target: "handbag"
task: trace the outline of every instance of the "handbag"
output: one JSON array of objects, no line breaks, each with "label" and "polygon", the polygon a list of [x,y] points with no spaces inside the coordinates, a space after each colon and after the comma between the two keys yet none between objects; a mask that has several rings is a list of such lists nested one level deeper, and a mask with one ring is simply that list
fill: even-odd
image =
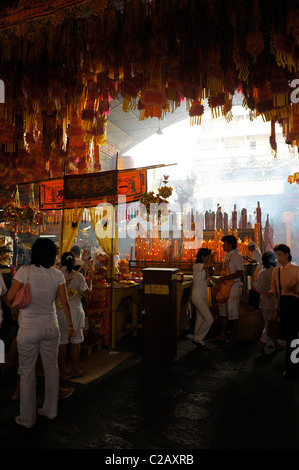
[{"label": "handbag", "polygon": [[[276,311],[276,317],[269,320],[268,319],[267,335],[275,339],[280,339],[284,340],[285,338],[284,329],[281,322],[281,318],[283,314],[281,310]],[[281,288],[280,271],[280,267],[278,271],[279,288],[280,300],[281,298]]]},{"label": "handbag", "polygon": [[283,339],[282,336],[282,331],[281,324],[279,316],[279,312],[276,312],[276,317],[272,317],[272,319],[270,320],[268,320],[267,327],[267,335],[275,339]]},{"label": "handbag", "polygon": [[29,265],[27,281],[18,291],[12,304],[12,307],[16,309],[21,309],[26,308],[29,304],[31,299],[30,292],[29,276],[30,274],[30,267]]},{"label": "handbag", "polygon": [[253,289],[250,289],[249,291],[248,304],[252,306],[252,307],[259,308],[260,297],[260,293]]}]

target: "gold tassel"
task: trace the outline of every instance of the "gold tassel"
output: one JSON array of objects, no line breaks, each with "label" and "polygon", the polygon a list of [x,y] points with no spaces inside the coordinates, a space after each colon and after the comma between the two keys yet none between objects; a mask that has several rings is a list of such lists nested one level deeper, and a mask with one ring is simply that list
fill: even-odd
[{"label": "gold tassel", "polygon": [[239,71],[238,77],[240,80],[247,81],[248,75],[249,75],[249,71],[248,66],[241,66],[237,64],[236,67],[237,71],[238,69]]}]

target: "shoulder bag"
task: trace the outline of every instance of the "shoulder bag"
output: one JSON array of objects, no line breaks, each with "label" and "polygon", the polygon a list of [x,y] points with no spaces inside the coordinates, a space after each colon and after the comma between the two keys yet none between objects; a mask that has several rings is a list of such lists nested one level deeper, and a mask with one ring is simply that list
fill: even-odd
[{"label": "shoulder bag", "polygon": [[30,266],[29,264],[28,273],[27,282],[21,287],[17,293],[12,305],[15,309],[21,309],[26,308],[29,304],[31,299],[30,292],[29,278],[30,272]]},{"label": "shoulder bag", "polygon": [[249,291],[248,304],[258,309],[259,307],[260,297],[260,293],[254,289],[250,289]]},{"label": "shoulder bag", "polygon": [[[284,339],[282,324],[283,320],[281,321],[282,312],[279,309],[273,316],[271,320],[268,320],[268,324],[267,333],[271,338],[278,339]],[[281,292],[280,271],[280,266],[278,269],[279,290],[280,297],[281,299]]]}]

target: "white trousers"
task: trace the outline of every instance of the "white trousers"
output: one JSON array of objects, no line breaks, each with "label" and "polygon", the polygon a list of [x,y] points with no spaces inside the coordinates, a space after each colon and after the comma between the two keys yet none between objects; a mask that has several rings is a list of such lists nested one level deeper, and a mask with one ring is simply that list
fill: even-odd
[{"label": "white trousers", "polygon": [[194,341],[204,344],[203,341],[210,329],[212,325],[214,320],[209,307],[208,308],[207,300],[205,300],[196,296],[192,296],[192,301],[196,309],[196,317],[194,331]]},{"label": "white trousers", "polygon": [[57,319],[45,323],[39,322],[33,324],[21,325],[18,331],[17,341],[19,356],[20,388],[20,420],[22,424],[32,426],[36,421],[36,364],[38,353],[40,353],[43,365],[45,376],[45,395],[43,407],[43,412],[47,417],[52,418],[57,417],[58,405],[59,381],[58,356],[58,350],[60,334]]},{"label": "white trousers", "polygon": [[234,283],[231,288],[229,298],[227,302],[223,303],[219,303],[218,308],[219,312],[219,316],[224,317],[228,317],[228,320],[235,320],[239,318],[239,306],[242,294],[242,287],[240,287],[235,283]]}]

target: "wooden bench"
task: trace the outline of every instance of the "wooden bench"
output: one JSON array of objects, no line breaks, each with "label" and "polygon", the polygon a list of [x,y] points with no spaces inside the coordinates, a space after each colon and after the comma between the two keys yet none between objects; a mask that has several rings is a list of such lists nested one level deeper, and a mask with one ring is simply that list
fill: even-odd
[{"label": "wooden bench", "polygon": [[89,333],[87,337],[83,343],[81,345],[81,349],[87,350],[87,353],[89,357],[92,353],[93,348],[97,347],[96,348],[97,351],[101,351],[102,338],[101,335],[99,335],[95,333]]}]

